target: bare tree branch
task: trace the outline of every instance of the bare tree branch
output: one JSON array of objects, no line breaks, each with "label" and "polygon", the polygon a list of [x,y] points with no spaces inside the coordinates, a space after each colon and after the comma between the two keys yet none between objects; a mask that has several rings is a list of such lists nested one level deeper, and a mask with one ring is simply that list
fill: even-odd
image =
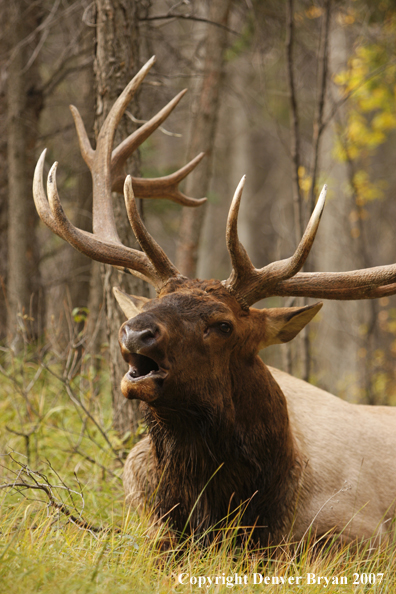
[{"label": "bare tree branch", "polygon": [[70,452],[70,453],[79,455],[80,456],[92,464],[96,465],[114,478],[118,481],[122,483],[122,478],[113,472],[107,467],[103,465],[96,460],[86,454],[85,454],[78,449],[78,447],[74,447]]},{"label": "bare tree branch", "polygon": [[[67,65],[71,60],[79,55],[83,55],[87,53],[86,51],[82,51],[80,54],[67,58],[62,65],[58,68],[54,69],[53,73],[47,81],[42,85],[41,90],[44,96],[49,96],[60,83],[70,74],[81,71],[88,67],[92,65],[92,58],[89,56],[79,64],[72,66],[67,67]],[[69,126],[72,128],[74,126]]]},{"label": "bare tree branch", "polygon": [[189,15],[169,13],[167,14],[148,17],[144,17],[139,19],[141,21],[169,20],[172,19],[180,19],[201,22],[221,28],[232,34],[239,36],[240,32],[236,31],[221,23],[215,22],[206,18]]},{"label": "bare tree branch", "polygon": [[334,101],[333,105],[326,118],[323,118],[319,131],[321,135],[337,114],[340,108],[360,89],[371,80],[378,76],[382,74],[389,68],[395,65],[395,61],[391,59],[386,66],[381,66],[376,69],[368,76],[349,92],[347,93],[337,101]]},{"label": "bare tree branch", "polygon": [[286,41],[287,63],[287,70],[289,91],[291,127],[290,132],[292,167],[293,198],[294,210],[296,241],[296,246],[299,243],[304,225],[302,207],[302,197],[299,182],[300,154],[300,136],[298,110],[296,92],[294,73],[293,48],[294,38],[294,0],[288,0],[287,5],[287,36]]},{"label": "bare tree branch", "polygon": [[323,123],[324,119],[324,110],[327,82],[329,55],[329,51],[328,47],[329,41],[329,35],[331,16],[331,0],[325,0],[325,11],[322,22],[322,29],[320,39],[319,64],[318,75],[318,89],[319,91],[313,128],[313,138],[312,142],[313,148],[313,162],[311,168],[311,184],[309,204],[309,212],[313,211],[315,205],[316,189],[316,181],[318,172],[320,140],[324,129]]},{"label": "bare tree branch", "polygon": [[[204,76],[201,82],[198,94],[198,104],[192,128],[188,151],[189,155],[194,155],[197,148],[206,153],[206,158],[199,170],[195,170],[189,177],[187,181],[186,190],[194,195],[206,195],[209,189],[212,170],[212,158],[218,115],[220,95],[223,81],[224,57],[228,42],[227,34],[222,29],[221,31],[208,27],[205,41]],[[184,209],[182,215],[176,259],[176,266],[182,273],[191,278],[196,276],[200,237],[204,219],[205,210],[201,209],[197,212],[192,213]],[[209,15],[212,19],[220,20],[224,23],[228,23],[230,8],[231,4],[230,0],[219,0],[210,4]]]},{"label": "bare tree branch", "polygon": [[[13,59],[16,53],[24,46],[32,42],[36,38],[37,34],[42,32],[52,26],[61,19],[63,19],[81,8],[81,2],[82,1],[78,0],[73,4],[56,16],[60,4],[60,0],[56,0],[50,12],[44,21],[33,31],[28,35],[19,43],[14,47],[8,61],[9,62]],[[38,51],[34,57],[36,58],[39,52]],[[34,60],[29,64],[31,65]],[[25,65],[25,70],[27,67]]]},{"label": "bare tree branch", "polygon": [[113,446],[106,433],[102,428],[95,418],[85,406],[80,398],[74,392],[68,378],[62,378],[58,375],[50,368],[46,367],[47,370],[55,377],[65,385],[66,391],[70,399],[75,405],[76,407],[80,407],[88,418],[92,421],[97,428],[115,456],[116,456],[117,460],[123,464],[123,461],[120,457],[119,453]]},{"label": "bare tree branch", "polygon": [[[70,489],[61,478],[62,485],[52,485],[44,473],[32,470],[26,465],[22,464],[17,460],[11,454],[7,454],[13,462],[19,467],[18,473],[14,472],[17,475],[15,480],[10,482],[6,482],[0,485],[0,490],[6,489],[15,490],[20,494],[26,498],[24,491],[29,490],[39,491],[45,494],[48,500],[47,505],[57,510],[66,517],[68,521],[81,529],[86,530],[94,534],[112,531],[113,527],[96,526],[82,517],[80,513],[77,517],[64,502],[56,497],[55,491],[59,489],[65,490],[73,504],[74,509],[76,509],[72,497],[73,494],[78,495],[84,503],[82,491],[78,492]],[[60,478],[59,476],[50,465],[51,470]],[[115,532],[121,533],[121,529],[115,529]]]}]

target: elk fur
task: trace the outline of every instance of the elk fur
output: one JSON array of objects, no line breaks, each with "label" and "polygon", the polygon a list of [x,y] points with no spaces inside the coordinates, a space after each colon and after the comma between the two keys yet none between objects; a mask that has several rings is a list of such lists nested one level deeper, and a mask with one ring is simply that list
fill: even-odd
[{"label": "elk fur", "polygon": [[[163,325],[173,338],[163,349],[174,357],[183,357],[183,364],[174,383],[154,402],[149,402],[137,387],[132,396],[142,399],[149,430],[149,435],[133,448],[125,464],[124,484],[127,503],[137,508],[154,508],[157,518],[166,517],[176,533],[206,534],[205,540],[210,540],[208,529],[221,526],[221,521],[240,510],[239,522],[252,530],[253,542],[263,545],[302,539],[311,531],[319,537],[332,534],[347,542],[382,535],[391,528],[396,492],[396,463],[393,451],[396,410],[388,407],[374,407],[350,404],[322,390],[264,364],[254,351],[263,345],[253,329],[259,325],[258,310],[244,311],[226,290],[200,283],[212,297],[200,296],[200,290],[193,289],[167,294],[163,307],[159,298],[151,304],[140,302],[138,315],[123,325],[141,329],[150,324],[150,318]],[[194,325],[198,317],[203,318],[218,303],[226,305],[246,329],[229,352],[224,344],[219,355],[211,353],[212,373],[201,362],[199,330]],[[260,332],[272,326],[272,333],[285,332],[284,327],[267,320]],[[187,318],[192,325],[191,336],[187,337],[180,320]],[[125,350],[125,338],[121,329],[120,347]],[[267,335],[265,343],[281,342]],[[131,397],[125,384],[124,395]],[[160,355],[148,349],[147,354]],[[175,328],[178,318],[181,327]]]}]

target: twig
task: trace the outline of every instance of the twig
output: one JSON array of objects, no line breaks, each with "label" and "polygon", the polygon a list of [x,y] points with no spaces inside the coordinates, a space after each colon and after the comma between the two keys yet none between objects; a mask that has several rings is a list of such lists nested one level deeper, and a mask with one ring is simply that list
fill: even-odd
[{"label": "twig", "polygon": [[41,420],[41,416],[38,410],[33,406],[28,397],[28,393],[24,388],[18,381],[16,378],[8,374],[4,368],[0,364],[0,374],[9,380],[15,387],[20,394],[21,394],[25,401],[29,415],[32,413]]},{"label": "twig", "polygon": [[56,374],[50,367],[46,367],[47,371],[48,371],[58,380],[65,385],[67,393],[72,402],[78,407],[81,407],[84,412],[88,418],[92,421],[97,428],[116,457],[119,462],[123,463],[122,459],[120,458],[119,454],[110,441],[106,433],[99,424],[94,417],[90,412],[85,406],[81,400],[74,392],[71,386],[68,378],[63,378]]},{"label": "twig", "polygon": [[57,502],[53,497],[50,489],[48,486],[41,484],[32,484],[24,481],[20,482],[7,483],[0,485],[0,489],[7,489],[5,488],[16,489],[19,493],[21,489],[29,489],[43,491],[47,496],[49,500],[49,505],[67,516],[68,520],[80,528],[96,533],[110,530],[106,527],[96,527],[90,523],[72,514],[65,504]]},{"label": "twig", "polygon": [[327,79],[329,55],[328,47],[331,16],[331,0],[325,0],[325,12],[322,23],[321,42],[319,57],[318,86],[319,92],[313,128],[313,138],[312,142],[313,148],[313,161],[311,169],[311,184],[309,204],[309,212],[313,211],[315,205],[316,187],[316,180],[318,172],[319,156],[319,150],[321,137],[324,130],[323,121],[325,100],[327,84]]},{"label": "twig", "polygon": [[395,66],[395,61],[390,61],[387,65],[379,67],[376,69],[368,76],[340,99],[338,101],[334,101],[333,106],[326,118],[323,119],[320,129],[321,134],[333,119],[337,113],[340,108],[362,87],[368,82],[378,76],[382,74],[391,66]]},{"label": "twig", "polygon": [[[60,71],[54,72],[54,75],[43,85],[42,90],[44,96],[50,96],[53,92],[56,87],[68,76],[73,73],[81,71],[91,66],[92,61],[90,57],[78,64],[78,65],[65,68]],[[65,126],[64,129],[73,128],[73,124],[69,126]],[[52,132],[51,135],[55,135]]]},{"label": "twig", "polygon": [[290,132],[291,138],[292,178],[293,184],[293,199],[295,219],[295,229],[297,246],[301,238],[303,227],[302,198],[299,183],[300,151],[300,137],[298,112],[295,83],[294,74],[293,53],[294,31],[294,24],[293,20],[294,12],[294,4],[293,0],[288,0],[287,7],[287,36],[286,41],[287,63],[287,70],[289,90],[291,128]]},{"label": "twig", "polygon": [[[178,133],[174,133],[167,130],[162,126],[159,126],[158,129],[159,130],[165,135],[173,137],[181,138],[182,134]],[[131,112],[127,111],[124,113],[130,118],[132,122],[139,124],[143,124],[147,123],[147,120],[143,120],[135,118]]]},{"label": "twig", "polygon": [[117,475],[108,468],[103,465],[96,460],[85,454],[81,452],[78,448],[74,448],[71,452],[69,450],[69,453],[76,454],[80,456],[91,463],[98,466],[107,473],[111,475],[114,479],[115,478],[122,483],[122,478]]},{"label": "twig", "polygon": [[206,18],[202,17],[198,17],[191,15],[169,13],[165,15],[160,15],[148,17],[144,17],[139,19],[141,21],[148,21],[178,19],[189,20],[206,23],[223,29],[230,33],[240,36],[240,33],[220,23],[212,21]]},{"label": "twig", "polygon": [[[14,489],[23,495],[23,490],[34,490],[44,492],[48,499],[48,505],[54,508],[67,517],[68,521],[72,523],[81,529],[89,531],[94,534],[111,531],[110,527],[95,526],[80,516],[79,518],[71,512],[67,505],[62,502],[57,500],[52,490],[61,488],[65,489],[73,502],[72,493],[78,494],[83,501],[82,493],[78,493],[69,488],[61,478],[62,485],[52,485],[49,481],[45,474],[31,469],[26,465],[20,463],[10,454],[8,454],[12,461],[17,464],[20,468],[15,481],[1,484],[0,489]],[[28,477],[32,482],[25,479],[24,475]],[[120,533],[121,529],[116,529],[116,532]],[[55,472],[51,465],[51,469]],[[59,477],[58,473],[54,473]]]},{"label": "twig", "polygon": [[26,452],[26,456],[28,461],[28,465],[30,462],[30,438],[36,431],[40,425],[41,423],[41,418],[36,425],[27,433],[19,432],[11,428],[6,425],[5,427],[7,431],[21,437],[24,437],[25,441]]}]

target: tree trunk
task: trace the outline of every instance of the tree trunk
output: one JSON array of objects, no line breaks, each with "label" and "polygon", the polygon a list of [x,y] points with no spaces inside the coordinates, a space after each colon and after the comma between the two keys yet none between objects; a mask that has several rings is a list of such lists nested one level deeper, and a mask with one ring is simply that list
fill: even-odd
[{"label": "tree trunk", "polygon": [[[77,250],[73,250],[72,254],[71,271],[75,276],[70,286],[70,294],[72,307],[88,307],[89,293],[90,273],[93,261],[89,258]],[[77,188],[78,197],[76,202],[79,206],[75,219],[77,228],[87,231],[91,231],[92,193],[92,181],[90,171],[85,166],[78,175]],[[84,73],[83,107],[81,113],[84,122],[92,144],[94,145],[95,101],[94,94],[94,78],[92,69],[88,68]],[[90,36],[88,42],[93,42]],[[92,313],[97,316],[97,311]]]},{"label": "tree trunk", "polygon": [[[225,50],[227,46],[227,30],[209,24],[205,45],[205,50],[204,72],[198,100],[198,108],[193,124],[188,153],[189,159],[200,152],[205,150],[206,156],[202,164],[189,175],[186,184],[186,193],[191,196],[202,197],[208,193],[211,176],[212,164],[212,155],[215,137],[219,106],[219,99],[222,80]],[[184,208],[181,223],[179,244],[176,259],[176,265],[181,273],[191,278],[196,276],[199,242],[206,210],[202,207],[198,209],[192,209]],[[227,25],[231,4],[231,0],[218,0],[211,2],[208,17],[209,21]]]},{"label": "tree trunk", "polygon": [[[7,99],[3,76],[1,76],[0,81],[0,342],[6,338],[7,324],[6,289],[7,281],[7,266],[8,254],[7,243],[8,193],[7,166]],[[7,57],[7,45],[3,34],[0,37],[0,71],[3,72],[6,67]],[[0,5],[0,16],[2,23],[6,22],[7,10],[4,1]]]},{"label": "tree trunk", "polygon": [[18,328],[24,328],[32,338],[39,335],[43,318],[43,309],[44,300],[40,294],[39,258],[35,236],[35,227],[37,219],[31,193],[31,180],[33,176],[34,160],[34,152],[38,130],[38,121],[42,106],[42,97],[40,90],[37,61],[27,67],[29,56],[29,45],[19,43],[37,28],[40,20],[39,7],[26,9],[26,2],[16,0],[8,4],[9,46],[10,55],[7,82],[7,101],[8,117],[7,121],[8,165],[8,273],[7,295],[8,301],[8,333],[13,345],[18,343]]},{"label": "tree trunk", "polygon": [[[96,362],[105,333],[105,324],[103,312],[103,284],[101,278],[101,265],[97,262],[92,260],[77,250],[72,250],[71,271],[74,280],[70,285],[70,299],[72,308],[88,308],[89,313],[87,330],[85,336],[87,342],[83,346],[84,350],[88,351]],[[92,208],[92,179],[89,169],[84,167],[78,177],[78,200],[76,201],[79,206],[76,216],[76,227],[88,231],[92,231],[92,222],[91,218]],[[81,114],[91,141],[92,146],[94,146],[95,100],[94,90],[95,84],[93,69],[89,67],[84,74],[84,99]],[[92,35],[88,36],[86,43],[93,45],[93,33],[91,28]],[[82,322],[79,331],[84,327],[84,322]]]},{"label": "tree trunk", "polygon": [[[96,109],[95,131],[96,135],[115,100],[138,69],[139,61],[137,2],[133,0],[96,0],[96,40],[95,57]],[[137,401],[126,401],[120,390],[120,382],[126,370],[126,365],[121,356],[118,341],[119,328],[125,320],[112,294],[112,287],[117,286],[127,292],[143,295],[148,293],[148,289],[142,281],[136,278],[119,272],[108,266],[103,266],[104,287],[112,387],[113,421],[115,429],[122,435],[136,430],[140,417]],[[117,228],[121,241],[131,247],[137,247],[126,213],[123,197],[113,194],[113,204]],[[116,145],[134,130],[134,126],[125,116],[120,123],[115,138]],[[139,175],[140,164],[138,153],[131,160],[127,168],[129,173],[135,176]],[[131,104],[130,110],[139,117],[136,97]]]}]

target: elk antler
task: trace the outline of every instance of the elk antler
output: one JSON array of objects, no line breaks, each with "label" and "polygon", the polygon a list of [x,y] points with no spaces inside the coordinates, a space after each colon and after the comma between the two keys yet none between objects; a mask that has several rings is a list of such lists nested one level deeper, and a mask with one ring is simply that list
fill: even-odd
[{"label": "elk antler", "polygon": [[301,296],[325,299],[334,299],[339,300],[376,298],[396,293],[396,264],[346,272],[334,273],[325,272],[299,273],[313,244],[325,203],[327,188],[326,184],[323,188],[302,239],[293,256],[270,264],[261,269],[256,269],[238,238],[237,227],[237,217],[245,179],[245,175],[241,180],[235,192],[228,216],[226,236],[227,244],[233,267],[230,277],[223,283],[227,288],[240,302],[243,306],[248,307],[261,299],[271,296]]},{"label": "elk antler", "polygon": [[[111,191],[121,192],[125,177],[123,170],[126,160],[164,121],[180,101],[187,90],[181,92],[150,120],[132,134],[113,150],[112,147],[116,128],[130,101],[155,61],[155,56],[145,64],[120,95],[110,111],[98,135],[96,150],[92,148],[81,117],[77,109],[71,105],[71,110],[75,123],[82,155],[91,172],[93,183],[93,233],[82,231],[73,226],[67,218],[61,205],[56,184],[56,162],[52,167],[48,176],[48,201],[43,186],[44,150],[36,166],[33,184],[33,194],[37,210],[44,223],[53,231],[83,253],[96,260],[113,265],[117,268],[129,271],[153,284],[157,290],[171,277],[180,276],[177,270],[156,243],[152,243],[149,256],[137,250],[123,246],[117,233],[112,206]],[[133,195],[132,182],[137,197],[145,197],[166,198],[187,206],[198,206],[207,200],[187,197],[178,188],[178,184],[196,167],[205,154],[201,153],[181,169],[171,175],[156,179],[131,178],[129,196]],[[143,225],[139,217],[133,225],[138,238],[143,232],[136,231]]]}]

